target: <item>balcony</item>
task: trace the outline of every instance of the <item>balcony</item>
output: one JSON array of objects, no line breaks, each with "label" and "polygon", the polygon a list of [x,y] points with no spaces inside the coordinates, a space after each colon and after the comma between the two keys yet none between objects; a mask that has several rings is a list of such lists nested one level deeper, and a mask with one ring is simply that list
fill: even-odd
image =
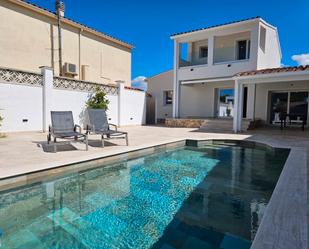
[{"label": "balcony", "polygon": [[249,60],[250,56],[250,32],[248,31],[249,32],[245,32],[228,35],[222,36],[218,36],[214,37],[214,50],[213,63],[216,64],[221,63],[225,63],[241,61]]},{"label": "balcony", "polygon": [[[184,67],[198,66],[202,65],[206,66],[209,62],[212,65],[219,64],[230,63],[249,60],[250,56],[250,48],[251,44],[250,39],[250,31],[246,31],[248,32],[243,32],[231,34],[230,35],[218,36],[213,37],[214,41],[213,45],[209,44],[208,39],[203,40],[184,43],[180,43],[179,52],[179,68]],[[213,58],[208,58],[209,53],[213,55]]]},{"label": "balcony", "polygon": [[178,76],[179,80],[205,79],[223,77],[231,77],[237,73],[243,71],[247,71],[256,69],[257,54],[255,52],[251,53],[251,31],[246,31],[244,32],[232,33],[219,36],[220,35],[213,36],[203,40],[195,41],[191,41],[179,44],[179,59]]},{"label": "balcony", "polygon": [[195,66],[202,65],[207,65],[208,61],[208,41],[207,39],[205,40],[198,41],[194,42],[182,43],[180,45],[180,52],[179,67]]}]

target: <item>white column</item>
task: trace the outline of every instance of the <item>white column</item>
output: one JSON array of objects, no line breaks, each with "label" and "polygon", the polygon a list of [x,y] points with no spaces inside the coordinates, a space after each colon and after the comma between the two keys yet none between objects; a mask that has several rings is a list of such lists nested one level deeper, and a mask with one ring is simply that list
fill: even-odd
[{"label": "white column", "polygon": [[239,82],[239,86],[238,93],[239,91],[238,98],[239,98],[238,105],[238,120],[237,118],[238,122],[237,127],[238,127],[238,131],[242,131],[242,120],[243,114],[242,116],[243,112],[243,93],[244,85],[240,83]]},{"label": "white column", "polygon": [[233,122],[233,130],[236,134],[238,131],[238,118],[239,114],[238,116],[239,108],[239,84],[237,80],[235,80],[234,87],[234,105]]},{"label": "white column", "polygon": [[208,38],[208,62],[207,60],[208,66],[212,66],[214,61],[214,36],[212,36]]},{"label": "white column", "polygon": [[123,116],[122,113],[124,108],[123,107],[124,103],[125,104],[123,99],[124,95],[125,88],[124,83],[126,82],[119,80],[117,81],[116,81],[118,88],[118,126],[121,126],[123,124],[122,120]]},{"label": "white column", "polygon": [[175,39],[174,42],[174,73],[173,92],[173,118],[175,118],[179,117],[179,106],[180,88],[178,80],[178,76],[179,60],[179,44]]},{"label": "white column", "polygon": [[50,112],[52,111],[52,101],[53,81],[53,69],[49,67],[45,66],[41,67],[40,66],[43,79],[43,85],[42,108],[43,106],[42,112],[42,116],[43,120],[42,127],[43,132],[46,132],[48,129],[48,127],[51,123],[51,116]]},{"label": "white column", "polygon": [[246,117],[249,119],[254,119],[255,105],[255,94],[256,84],[254,83],[247,85],[248,89],[247,102],[247,110]]}]

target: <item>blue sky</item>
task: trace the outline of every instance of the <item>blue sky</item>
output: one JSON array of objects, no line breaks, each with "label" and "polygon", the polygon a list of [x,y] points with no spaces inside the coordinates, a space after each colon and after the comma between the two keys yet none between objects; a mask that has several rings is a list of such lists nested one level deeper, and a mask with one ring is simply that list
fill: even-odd
[{"label": "blue sky", "polygon": [[[292,55],[309,54],[309,0],[222,0],[218,1],[198,0],[119,0],[115,1],[105,0],[65,0],[66,8],[66,16],[101,31],[133,44],[135,47],[132,54],[132,79],[141,76],[148,77],[172,68],[173,58],[173,42],[169,39],[170,34],[222,23],[253,17],[260,16],[271,24],[278,27],[279,35],[283,57],[281,62],[285,65],[297,65],[296,61],[292,60]],[[29,0],[31,2],[54,11],[54,0]],[[309,61],[309,55],[301,59]]]}]

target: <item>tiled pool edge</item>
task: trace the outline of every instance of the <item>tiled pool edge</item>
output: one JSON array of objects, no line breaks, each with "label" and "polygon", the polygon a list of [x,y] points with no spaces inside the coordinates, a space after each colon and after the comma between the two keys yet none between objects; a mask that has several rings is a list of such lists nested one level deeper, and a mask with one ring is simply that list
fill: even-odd
[{"label": "tiled pool edge", "polygon": [[[252,142],[265,145],[270,149],[274,147],[281,148],[288,148],[291,150],[268,206],[263,219],[252,246],[253,249],[268,248],[294,248],[298,249],[308,248],[308,234],[307,219],[308,221],[307,210],[308,206],[303,204],[307,204],[307,184],[306,163],[307,153],[305,149],[285,146],[274,140],[270,142],[261,141],[254,139],[246,139],[245,142]],[[183,139],[167,143],[163,143],[140,148],[134,148],[128,151],[120,152],[110,155],[88,158],[87,160],[56,166],[51,169],[43,169],[35,172],[39,173],[44,171],[55,172],[47,177],[53,178],[58,174],[62,174],[62,168],[77,164],[86,164],[92,161],[97,161],[93,166],[104,163],[104,165],[120,160],[132,159],[147,153],[153,153],[164,148],[173,148],[179,146],[184,146],[189,139]],[[242,143],[240,139],[198,139],[196,143],[201,144],[216,141],[225,141]],[[30,183],[41,177],[40,175],[27,179],[27,175],[32,173],[28,173],[19,176],[21,181],[21,185]],[[76,167],[69,171],[65,172],[68,173],[82,171],[81,167]],[[16,180],[16,175],[5,179],[0,179],[0,183],[4,180]],[[299,195],[290,194],[290,186],[297,187],[292,189]],[[295,171],[299,174],[294,176]],[[300,173],[305,171],[305,175]],[[289,185],[285,184],[289,181]],[[298,205],[295,207],[295,202]],[[296,163],[297,167],[294,166]]]},{"label": "tiled pool edge", "polygon": [[25,185],[49,180],[57,177],[57,176],[70,174],[80,172],[91,169],[104,166],[115,163],[136,158],[158,152],[164,150],[185,146],[186,140],[182,140],[165,143],[157,145],[148,146],[143,148],[134,149],[127,151],[109,154],[107,155],[88,158],[84,160],[75,161],[71,163],[67,163],[60,165],[53,166],[32,171],[21,174],[0,178],[0,192]]},{"label": "tiled pool edge", "polygon": [[275,188],[265,212],[255,238],[251,247],[253,249],[267,249],[274,248],[287,249],[291,248],[296,249],[305,249],[309,248],[308,237],[308,212],[307,177],[307,153],[305,148],[291,148],[291,150]]}]

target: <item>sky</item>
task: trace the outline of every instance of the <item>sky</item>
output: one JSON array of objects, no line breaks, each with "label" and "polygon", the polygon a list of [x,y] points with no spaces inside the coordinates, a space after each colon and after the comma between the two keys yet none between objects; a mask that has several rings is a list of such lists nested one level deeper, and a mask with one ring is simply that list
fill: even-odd
[{"label": "sky", "polygon": [[[218,1],[210,0],[114,0],[64,0],[66,8],[65,16],[134,45],[132,53],[132,83],[137,86],[143,83],[144,79],[173,68],[173,41],[169,38],[171,34],[253,17],[260,16],[266,21],[278,28],[279,36],[282,52],[282,66],[294,66],[300,64],[309,64],[309,0],[222,0]],[[31,2],[48,9],[54,11],[54,0],[28,0]]]}]

